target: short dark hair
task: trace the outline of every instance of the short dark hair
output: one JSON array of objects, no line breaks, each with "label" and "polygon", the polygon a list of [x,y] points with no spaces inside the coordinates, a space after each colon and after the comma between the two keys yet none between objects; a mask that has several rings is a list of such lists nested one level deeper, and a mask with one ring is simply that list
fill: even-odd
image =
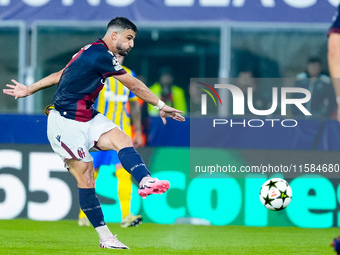
[{"label": "short dark hair", "polygon": [[311,56],[311,58],[310,56],[307,63],[309,64],[310,63],[317,63],[321,64],[321,59],[319,57],[315,56]]},{"label": "short dark hair", "polygon": [[129,30],[130,29],[136,33],[137,35],[138,31],[138,30],[135,24],[128,19],[124,17],[117,17],[113,19],[108,23],[107,28],[108,30],[111,26],[115,26],[121,28],[125,30]]},{"label": "short dark hair", "polygon": [[169,75],[173,76],[173,69],[169,66],[164,66],[160,68],[159,71],[159,76],[165,75]]}]

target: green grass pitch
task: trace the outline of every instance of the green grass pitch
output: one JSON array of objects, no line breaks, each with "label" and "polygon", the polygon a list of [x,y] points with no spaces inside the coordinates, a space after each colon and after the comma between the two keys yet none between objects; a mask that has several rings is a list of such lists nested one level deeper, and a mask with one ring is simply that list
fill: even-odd
[{"label": "green grass pitch", "polygon": [[98,249],[99,239],[93,227],[78,227],[76,221],[66,220],[55,222],[42,222],[23,219],[14,220],[0,220],[0,254],[44,254],[81,255],[90,254],[179,254],[250,254],[254,255],[261,254],[280,254],[284,255],[299,254],[335,254],[330,245],[332,239],[340,234],[340,230],[336,228],[324,229],[305,229],[293,227],[255,227],[233,226],[204,226],[182,225],[161,225],[145,223],[136,228],[123,229],[117,224],[107,224],[112,232],[118,235],[119,240],[131,248],[128,250]]}]

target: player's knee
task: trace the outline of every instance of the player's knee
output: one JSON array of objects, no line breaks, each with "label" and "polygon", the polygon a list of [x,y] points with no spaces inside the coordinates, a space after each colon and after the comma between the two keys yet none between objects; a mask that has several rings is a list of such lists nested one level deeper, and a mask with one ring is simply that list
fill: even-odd
[{"label": "player's knee", "polygon": [[85,181],[86,188],[94,188],[95,186],[95,182],[94,178],[86,178]]},{"label": "player's knee", "polygon": [[83,175],[79,176],[79,178],[77,178],[78,186],[84,188],[94,188],[95,186],[95,180],[93,176],[93,175],[86,173]]},{"label": "player's knee", "polygon": [[94,188],[95,186],[94,169],[93,165],[89,163],[88,165],[87,163],[87,167],[85,171],[83,176],[85,184],[88,188]]},{"label": "player's knee", "polygon": [[123,133],[122,134],[120,140],[119,138],[120,142],[120,143],[118,147],[120,147],[117,149],[121,150],[123,148],[129,147],[133,147],[133,143],[131,137],[130,138],[127,134]]},{"label": "player's knee", "polygon": [[78,187],[83,188],[94,188],[95,186],[94,172],[94,168],[92,162],[87,162],[87,163],[75,160],[69,160],[68,163],[69,169],[72,174],[76,178],[78,185]]}]

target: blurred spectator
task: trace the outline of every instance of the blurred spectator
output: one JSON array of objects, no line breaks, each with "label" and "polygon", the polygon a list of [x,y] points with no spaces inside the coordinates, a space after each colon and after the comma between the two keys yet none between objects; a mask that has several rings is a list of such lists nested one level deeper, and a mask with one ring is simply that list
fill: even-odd
[{"label": "blurred spectator", "polygon": [[[299,73],[296,77],[295,87],[305,88],[311,92],[311,99],[303,106],[314,116],[323,116],[328,117],[332,114],[336,107],[336,102],[334,90],[332,86],[331,80],[329,76],[322,74],[322,69],[321,60],[317,57],[310,57],[307,63],[306,70],[305,72]],[[296,116],[305,116],[297,107],[293,106],[292,113]],[[296,92],[294,95],[295,98],[299,98],[299,96]]]},{"label": "blurred spectator", "polygon": [[[258,110],[266,110],[270,108],[270,106],[268,100],[263,96],[263,92],[259,89],[258,81],[254,78],[254,72],[250,69],[245,68],[239,72],[237,79],[236,84],[242,91],[245,96],[245,105],[247,105],[248,92],[248,88],[252,88],[252,103],[254,108]],[[249,110],[249,108],[245,106],[245,114],[247,115],[252,114]]]},{"label": "blurred spectator", "polygon": [[200,115],[201,113],[201,96],[202,92],[199,88],[199,84],[195,83],[191,83],[189,86],[190,103],[188,104],[188,108],[191,115]]},{"label": "blurred spectator", "polygon": [[[199,117],[203,115],[201,113],[202,109],[202,94],[206,94],[207,93],[203,92],[202,87],[205,88],[205,86],[204,86],[198,82],[191,82],[189,86],[188,85],[190,99],[187,105],[190,116],[195,117],[195,116]],[[213,101],[208,99],[207,102],[207,107],[206,111],[208,115],[216,115],[219,108],[215,106]]]},{"label": "blurred spectator", "polygon": [[232,49],[232,62],[233,64],[231,68],[231,77],[237,77],[239,73],[246,70],[250,70],[255,78],[263,77],[268,78],[277,78],[281,77],[279,69],[280,69],[278,63],[264,54],[259,52],[252,52],[251,50],[243,49]]},{"label": "blurred spectator", "polygon": [[[176,109],[183,111],[185,115],[187,113],[185,93],[183,89],[173,84],[173,79],[174,81],[172,69],[168,67],[162,67],[160,70],[159,81],[153,84],[150,88],[150,90],[169,106],[176,107]],[[151,116],[159,116],[159,111],[154,109],[154,108],[150,103],[148,106],[148,114]]]}]

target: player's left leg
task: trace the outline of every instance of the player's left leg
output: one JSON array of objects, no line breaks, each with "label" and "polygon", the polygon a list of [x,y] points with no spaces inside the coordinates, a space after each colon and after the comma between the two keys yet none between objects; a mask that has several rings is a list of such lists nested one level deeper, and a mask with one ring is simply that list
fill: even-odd
[{"label": "player's left leg", "polygon": [[118,156],[121,163],[124,169],[132,175],[137,182],[140,188],[138,192],[140,196],[144,198],[151,194],[161,194],[165,192],[169,189],[170,185],[169,181],[161,181],[156,178],[151,178],[150,173],[138,152],[133,148],[133,144],[131,138],[121,130],[117,128],[115,128],[101,135],[98,141],[96,146],[102,150],[114,150],[118,151]]}]

